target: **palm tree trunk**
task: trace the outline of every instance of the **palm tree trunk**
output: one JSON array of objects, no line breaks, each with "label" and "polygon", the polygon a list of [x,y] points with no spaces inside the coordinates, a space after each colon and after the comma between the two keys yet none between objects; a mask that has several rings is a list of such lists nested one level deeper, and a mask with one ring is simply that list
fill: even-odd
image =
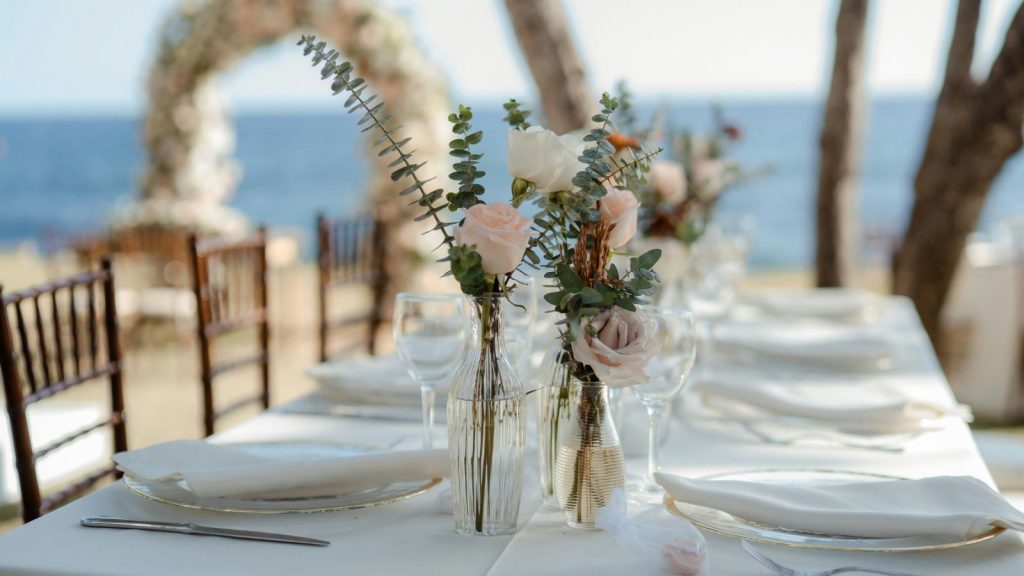
[{"label": "palm tree trunk", "polygon": [[504,0],[522,51],[539,91],[548,127],[559,134],[585,127],[594,111],[594,103],[582,65],[568,28],[564,12],[559,0]]},{"label": "palm tree trunk", "polygon": [[818,181],[816,274],[818,287],[842,286],[850,282],[856,270],[859,248],[859,235],[856,182],[859,159],[859,147],[864,119],[863,79],[864,43],[869,0],[842,0],[836,21],[835,55],[830,88],[820,141],[820,157]]}]

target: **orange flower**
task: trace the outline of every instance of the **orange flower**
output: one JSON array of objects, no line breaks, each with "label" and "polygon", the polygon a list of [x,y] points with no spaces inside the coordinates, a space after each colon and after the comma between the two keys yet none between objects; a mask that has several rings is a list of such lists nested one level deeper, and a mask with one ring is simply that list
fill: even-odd
[{"label": "orange flower", "polygon": [[621,133],[615,133],[610,135],[607,139],[615,148],[616,152],[617,152],[625,148],[641,149],[637,139]]}]

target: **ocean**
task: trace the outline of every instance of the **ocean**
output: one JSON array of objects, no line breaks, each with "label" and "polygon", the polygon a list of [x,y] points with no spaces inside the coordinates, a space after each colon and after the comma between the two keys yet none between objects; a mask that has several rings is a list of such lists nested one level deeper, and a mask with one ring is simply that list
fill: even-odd
[{"label": "ocean", "polygon": [[[141,147],[139,118],[66,118],[0,119],[0,248],[40,240],[50,231],[83,232],[100,228],[117,205],[134,197],[146,154]],[[231,203],[255,222],[299,234],[310,254],[312,225],[316,212],[343,213],[360,209],[367,173],[355,118],[345,115],[338,100],[338,113],[276,114],[239,114],[235,119],[237,157],[244,174]],[[775,100],[756,103],[726,103],[726,116],[741,127],[744,137],[733,149],[733,156],[747,167],[770,166],[768,175],[727,192],[720,207],[723,214],[751,214],[759,221],[752,266],[758,269],[807,267],[813,260],[818,128],[821,120],[820,102]],[[871,104],[864,142],[860,186],[860,223],[871,238],[892,236],[903,229],[912,200],[912,183],[932,115],[930,99],[878,99]],[[501,103],[474,104],[475,127],[485,130],[483,169],[489,197],[501,198],[508,193]],[[979,228],[987,231],[1007,217],[1024,215],[1024,158],[1020,153],[1006,165],[989,196]],[[672,124],[702,131],[712,123],[709,103],[677,102],[657,105],[668,110]],[[865,242],[865,261],[882,262],[886,257],[885,242]],[[649,105],[638,107],[642,116],[653,108]]]}]

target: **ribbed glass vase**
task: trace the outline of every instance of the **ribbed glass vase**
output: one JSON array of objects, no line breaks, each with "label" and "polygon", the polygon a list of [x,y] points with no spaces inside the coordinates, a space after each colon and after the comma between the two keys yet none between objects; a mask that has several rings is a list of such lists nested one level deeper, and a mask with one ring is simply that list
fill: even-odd
[{"label": "ribbed glass vase", "polygon": [[537,427],[538,441],[539,475],[543,505],[556,510],[560,508],[555,493],[555,466],[559,450],[559,434],[567,429],[571,418],[574,414],[575,398],[575,381],[567,367],[568,357],[561,342],[557,342],[547,352],[539,373],[548,379],[536,393],[538,400],[538,423]]},{"label": "ribbed glass vase", "polygon": [[456,532],[469,535],[499,535],[515,533],[517,525],[522,489],[525,436],[524,389],[506,355],[501,334],[501,308],[505,298],[501,293],[473,298],[473,329],[467,356],[456,372],[449,394],[447,414],[454,523]]},{"label": "ribbed glass vase", "polygon": [[582,529],[595,529],[598,509],[606,505],[613,489],[624,487],[624,462],[621,444],[612,418],[608,397],[608,388],[605,384],[584,383],[577,380],[573,389],[572,414],[565,429],[559,432],[559,446],[554,473],[554,485],[556,497],[570,527]]}]

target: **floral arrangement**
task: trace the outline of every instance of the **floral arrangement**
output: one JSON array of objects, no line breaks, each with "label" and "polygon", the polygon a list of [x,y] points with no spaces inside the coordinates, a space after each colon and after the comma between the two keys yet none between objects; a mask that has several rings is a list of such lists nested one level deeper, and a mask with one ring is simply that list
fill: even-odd
[{"label": "floral arrangement", "polygon": [[[587,132],[562,135],[528,123],[529,112],[513,99],[504,105],[508,125],[508,170],[513,177],[511,202],[484,203],[478,163],[483,155],[473,151],[484,135],[472,129],[472,109],[463,105],[448,117],[455,138],[449,143],[449,153],[455,160],[450,177],[458,186],[452,193],[430,185],[432,179],[418,176],[425,163],[417,163],[407,146],[412,138],[399,138],[389,116],[374,94],[364,97],[365,81],[353,75],[351,63],[338,61],[339,53],[308,35],[299,41],[325,78],[331,78],[334,93],[347,92],[346,108],[364,112],[358,123],[366,131],[377,129],[379,156],[393,156],[391,179],[409,183],[400,195],[411,196],[423,212],[416,219],[431,221],[447,250],[444,259],[465,294],[472,296],[511,291],[523,266],[544,267],[552,285],[545,298],[563,318],[559,321],[563,342],[574,373],[580,380],[625,385],[643,377],[643,367],[657,349],[647,338],[650,328],[635,309],[656,291],[657,274],[652,270],[661,253],[655,249],[629,260],[629,269],[621,270],[611,262],[612,252],[625,246],[636,232],[640,205],[635,193],[643,183],[652,159],[661,149],[649,153],[639,145],[620,155],[610,139],[618,131],[611,117],[620,104],[606,93],[600,100],[602,110],[592,118],[597,126]],[[531,200],[540,211],[532,218],[522,215],[517,208]],[[462,211],[462,220],[448,220],[448,215]]]},{"label": "floral arrangement", "polygon": [[[725,191],[750,177],[728,154],[730,146],[741,138],[741,129],[726,120],[720,107],[714,107],[714,130],[708,135],[696,135],[688,131],[667,134],[675,158],[654,163],[651,167],[647,186],[639,190],[647,208],[642,217],[643,236],[675,238],[688,245],[694,243],[702,237],[713,217],[715,208]],[[657,131],[651,130],[644,135],[648,138]]]}]

